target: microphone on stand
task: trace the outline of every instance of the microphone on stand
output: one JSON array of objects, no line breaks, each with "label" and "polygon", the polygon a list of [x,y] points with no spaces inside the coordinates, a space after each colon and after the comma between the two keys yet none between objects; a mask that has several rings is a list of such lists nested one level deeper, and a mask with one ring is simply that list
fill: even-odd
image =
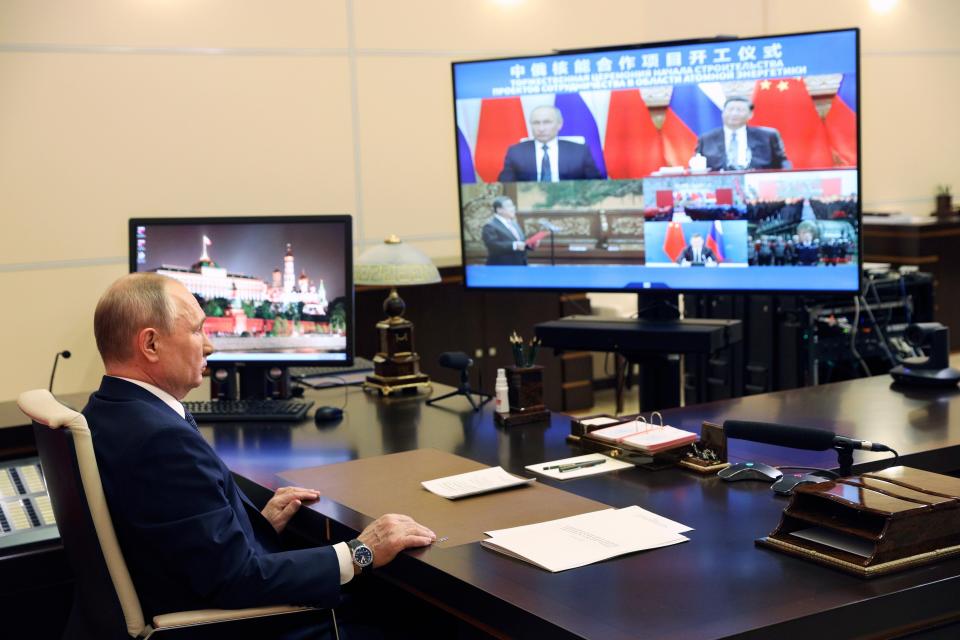
[{"label": "microphone on stand", "polygon": [[839,436],[828,430],[771,423],[733,420],[726,420],[723,426],[727,437],[792,448],[819,451],[833,449],[837,452],[841,477],[851,475],[853,459],[852,453],[853,449],[893,453],[895,460],[899,458],[898,452],[888,446],[880,443]]},{"label": "microphone on stand", "polygon": [[64,350],[56,353],[55,358],[52,369],[49,383],[48,390],[52,393],[53,384],[59,358],[62,356],[65,359],[69,359],[72,355],[69,350]]}]

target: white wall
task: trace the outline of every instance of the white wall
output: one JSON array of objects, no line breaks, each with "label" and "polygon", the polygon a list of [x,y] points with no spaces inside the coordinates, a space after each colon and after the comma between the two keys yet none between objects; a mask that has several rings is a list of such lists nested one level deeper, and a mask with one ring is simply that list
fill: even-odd
[{"label": "white wall", "polygon": [[864,193],[865,209],[928,213],[935,183],[960,184],[960,171],[953,155],[960,146],[958,103],[960,3],[950,0],[901,0],[891,13],[876,14],[867,0],[673,0],[242,0],[0,0],[0,291],[7,293],[0,331],[0,400],[12,399],[20,390],[45,385],[54,351],[69,347],[76,356],[62,365],[56,390],[66,392],[93,389],[102,371],[92,338],[92,310],[105,285],[126,271],[126,220],[133,216],[237,215],[347,212],[355,216],[357,242],[364,247],[395,231],[443,265],[460,262],[449,61],[569,48],[727,34],[750,35],[854,26],[863,28],[862,91]]}]

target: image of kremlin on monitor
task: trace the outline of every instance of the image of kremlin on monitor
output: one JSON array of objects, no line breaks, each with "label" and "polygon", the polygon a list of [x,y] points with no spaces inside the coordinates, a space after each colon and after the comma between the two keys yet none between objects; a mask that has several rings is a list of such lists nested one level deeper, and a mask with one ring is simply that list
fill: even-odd
[{"label": "image of kremlin on monitor", "polygon": [[622,291],[652,289],[684,291],[801,291],[858,292],[861,272],[859,138],[858,29],[741,39],[725,38],[554,53],[550,55],[452,63],[462,247],[467,287]]},{"label": "image of kremlin on monitor", "polygon": [[181,281],[196,298],[206,315],[203,329],[216,347],[208,362],[306,365],[310,364],[345,365],[352,363],[353,346],[352,225],[350,216],[234,217],[130,219],[130,271],[158,273]]}]

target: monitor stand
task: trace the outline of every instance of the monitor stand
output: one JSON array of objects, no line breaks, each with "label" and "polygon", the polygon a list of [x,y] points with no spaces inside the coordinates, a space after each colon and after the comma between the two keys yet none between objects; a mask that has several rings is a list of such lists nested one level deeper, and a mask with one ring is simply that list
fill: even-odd
[{"label": "monitor stand", "polygon": [[292,388],[289,367],[280,365],[233,364],[211,366],[211,400],[263,399],[267,398],[284,399],[292,398]]}]

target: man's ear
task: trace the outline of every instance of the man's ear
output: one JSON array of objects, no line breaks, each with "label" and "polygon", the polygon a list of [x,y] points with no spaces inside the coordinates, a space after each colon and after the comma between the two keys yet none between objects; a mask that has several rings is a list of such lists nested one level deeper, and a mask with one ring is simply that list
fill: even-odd
[{"label": "man's ear", "polygon": [[140,330],[137,336],[137,352],[149,362],[154,363],[159,360],[159,342],[160,334],[156,329],[148,327]]}]

